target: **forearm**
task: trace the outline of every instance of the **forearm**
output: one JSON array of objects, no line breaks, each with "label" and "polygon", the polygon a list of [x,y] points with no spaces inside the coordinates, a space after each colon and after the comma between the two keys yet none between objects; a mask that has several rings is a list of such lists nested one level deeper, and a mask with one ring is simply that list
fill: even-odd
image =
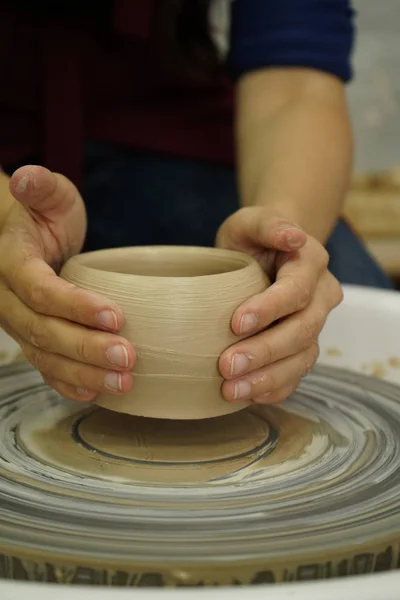
[{"label": "forearm", "polygon": [[9,176],[0,169],[0,231],[1,231],[7,215],[12,205],[15,201],[9,190],[9,182],[10,180]]},{"label": "forearm", "polygon": [[241,199],[243,205],[264,205],[271,211],[295,222],[320,241],[325,243],[341,211],[352,167],[352,139],[343,84],[333,77],[313,71],[284,69],[270,69],[248,75],[238,84],[236,128]]}]

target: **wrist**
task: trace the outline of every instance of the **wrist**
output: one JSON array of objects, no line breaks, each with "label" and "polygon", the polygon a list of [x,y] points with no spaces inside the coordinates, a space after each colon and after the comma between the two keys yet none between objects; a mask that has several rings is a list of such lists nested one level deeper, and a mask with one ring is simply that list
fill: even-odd
[{"label": "wrist", "polygon": [[[306,232],[324,244],[332,231],[343,207],[349,181],[352,163],[352,135],[343,85],[332,78],[318,74],[283,72],[276,71],[248,81],[241,91],[237,120],[237,142],[240,190],[243,206],[263,206],[269,214],[278,214],[297,224]],[[280,90],[278,109],[271,100],[276,97],[270,90]]]}]

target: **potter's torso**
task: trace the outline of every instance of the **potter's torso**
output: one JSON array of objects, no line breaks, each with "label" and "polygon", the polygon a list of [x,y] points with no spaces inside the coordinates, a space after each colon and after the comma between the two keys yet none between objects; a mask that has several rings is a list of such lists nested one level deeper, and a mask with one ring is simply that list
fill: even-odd
[{"label": "potter's torso", "polygon": [[[110,142],[123,146],[168,153],[184,157],[211,160],[228,164],[232,162],[232,83],[223,75],[213,84],[198,84],[172,81],[160,64],[149,30],[155,8],[154,0],[144,0],[140,3],[104,0],[96,3],[96,11],[90,10],[90,3],[83,6],[75,1],[62,4],[57,16],[44,4],[44,17],[31,9],[28,2],[8,3],[8,8],[3,8],[0,24],[0,64],[9,84],[0,90],[0,126],[3,134],[0,143],[0,164],[13,165],[35,158],[50,168],[63,172],[75,180],[79,179],[84,141],[90,139]],[[222,56],[227,52],[227,1],[214,4],[212,15],[215,39]]]}]

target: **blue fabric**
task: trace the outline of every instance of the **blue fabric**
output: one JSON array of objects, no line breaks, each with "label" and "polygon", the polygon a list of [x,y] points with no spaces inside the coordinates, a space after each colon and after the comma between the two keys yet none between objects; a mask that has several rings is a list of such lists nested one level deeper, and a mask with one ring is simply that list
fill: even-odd
[{"label": "blue fabric", "polygon": [[326,248],[330,256],[330,270],[338,279],[343,284],[349,284],[369,286],[385,289],[394,289],[394,284],[379,266],[367,251],[364,245],[351,229],[344,221],[340,220],[326,245]]},{"label": "blue fabric", "polygon": [[[122,149],[104,144],[90,144],[87,150],[86,170],[84,190],[89,226],[85,250],[134,245],[165,244],[213,246],[218,227],[227,217],[238,209],[239,203],[234,170],[228,167]],[[392,288],[391,281],[376,264],[362,244],[345,223],[340,221],[326,246],[331,258],[330,269],[341,282],[384,288]]]},{"label": "blue fabric", "polygon": [[353,11],[350,0],[233,0],[232,13],[231,49],[228,61],[232,74],[236,77],[250,71],[265,67],[301,67],[317,69],[335,75],[346,82],[352,77],[351,57],[354,35]]}]

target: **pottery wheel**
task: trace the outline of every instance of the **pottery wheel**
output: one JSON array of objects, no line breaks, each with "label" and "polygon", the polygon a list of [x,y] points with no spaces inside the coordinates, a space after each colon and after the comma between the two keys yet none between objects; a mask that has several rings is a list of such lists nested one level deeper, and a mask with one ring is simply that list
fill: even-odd
[{"label": "pottery wheel", "polygon": [[319,368],[305,379],[299,391],[280,407],[252,407],[236,414],[200,422],[166,422],[132,417],[65,401],[43,384],[38,374],[22,364],[0,369],[0,577],[66,583],[129,586],[173,586],[258,583],[324,578],[399,568],[400,518],[400,388],[381,381],[335,369]]}]

